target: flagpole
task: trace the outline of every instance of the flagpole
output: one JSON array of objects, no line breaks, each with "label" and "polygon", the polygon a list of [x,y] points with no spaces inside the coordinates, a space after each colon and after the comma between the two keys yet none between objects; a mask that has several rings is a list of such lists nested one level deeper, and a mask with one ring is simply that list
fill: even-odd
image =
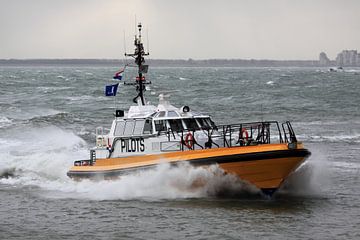
[{"label": "flagpole", "polygon": [[116,95],[115,93],[114,100],[114,109],[116,113]]}]

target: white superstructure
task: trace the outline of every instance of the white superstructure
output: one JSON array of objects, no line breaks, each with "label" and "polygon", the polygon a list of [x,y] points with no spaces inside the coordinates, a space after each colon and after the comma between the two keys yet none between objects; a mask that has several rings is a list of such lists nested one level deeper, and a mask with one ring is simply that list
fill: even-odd
[{"label": "white superstructure", "polygon": [[[117,115],[113,121],[109,133],[105,135],[99,130],[97,134],[97,143],[94,149],[97,158],[114,158],[131,155],[158,153],[166,151],[175,151],[192,150],[194,144],[198,144],[202,148],[208,140],[208,130],[215,126],[209,115],[198,114],[190,110],[188,106],[178,108],[172,105],[165,99],[163,95],[159,95],[159,105],[143,105],[131,106],[128,112],[117,111]],[[214,137],[213,131],[211,136]],[[193,139],[196,138],[196,143]]]}]

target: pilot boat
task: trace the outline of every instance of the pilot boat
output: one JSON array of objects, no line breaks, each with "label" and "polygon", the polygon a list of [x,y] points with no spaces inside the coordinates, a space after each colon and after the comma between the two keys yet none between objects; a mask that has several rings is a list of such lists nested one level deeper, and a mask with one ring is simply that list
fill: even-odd
[{"label": "pilot boat", "polygon": [[310,153],[297,138],[290,122],[264,121],[223,125],[215,124],[209,115],[194,112],[189,106],[176,107],[169,102],[164,95],[160,95],[158,105],[151,105],[146,102],[144,94],[146,85],[151,83],[144,78],[148,68],[143,57],[150,54],[145,52],[141,37],[142,24],[138,24],[138,33],[135,37],[135,51],[131,54],[125,53],[125,56],[133,57],[138,71],[138,75],[132,84],[136,86],[137,95],[133,100],[136,105],[130,107],[128,111],[115,110],[115,117],[108,133],[104,135],[103,128],[96,128],[96,146],[90,150],[90,158],[85,160],[77,160],[67,173],[69,177],[76,179],[90,178],[95,179],[109,179],[116,178],[122,175],[154,168],[160,163],[167,163],[174,166],[185,161],[193,166],[206,167],[217,164],[226,174],[232,174],[262,190],[267,195],[271,195],[279,188],[289,175],[293,172],[303,163]]}]

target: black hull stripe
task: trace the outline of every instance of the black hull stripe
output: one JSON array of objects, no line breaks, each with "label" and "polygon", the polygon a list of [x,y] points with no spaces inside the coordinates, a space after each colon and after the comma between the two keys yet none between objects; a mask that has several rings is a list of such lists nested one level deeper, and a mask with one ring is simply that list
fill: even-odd
[{"label": "black hull stripe", "polygon": [[[255,161],[261,161],[271,159],[281,158],[298,157],[302,157],[306,158],[311,154],[308,150],[304,149],[297,150],[288,150],[272,151],[262,152],[243,154],[237,154],[224,156],[220,156],[205,158],[189,160],[186,161],[193,165],[198,166],[216,164],[232,163],[236,162]],[[123,169],[118,169],[99,171],[70,171],[66,174],[70,177],[79,178],[90,178],[98,176],[111,177],[149,169],[154,168],[157,164],[148,164],[150,165],[129,168]],[[170,164],[175,166],[179,163],[185,161],[177,161],[175,162],[170,162]]]},{"label": "black hull stripe", "polygon": [[306,157],[310,155],[309,151],[305,149],[301,149],[299,150],[287,150],[273,151],[261,152],[242,154],[237,154],[225,156],[211,157],[207,158],[203,158],[194,160],[190,160],[191,164],[198,165],[206,165],[218,163],[218,164],[238,162],[251,161],[267,160],[270,159],[278,158],[301,157]]}]

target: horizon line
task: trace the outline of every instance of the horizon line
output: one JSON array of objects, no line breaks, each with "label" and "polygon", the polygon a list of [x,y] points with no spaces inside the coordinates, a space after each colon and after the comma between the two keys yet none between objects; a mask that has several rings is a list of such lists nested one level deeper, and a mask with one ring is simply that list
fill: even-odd
[{"label": "horizon line", "polygon": [[[165,60],[170,61],[174,60],[187,61],[196,61],[217,60],[230,60],[257,61],[320,61],[317,59],[269,59],[263,58],[265,59],[247,58],[205,58],[201,59],[187,58],[188,59],[182,58],[150,58],[146,60]],[[45,60],[51,60],[49,61],[56,60],[95,60],[116,61],[122,61],[126,59],[116,58],[0,58],[0,61],[24,61]],[[332,61],[336,61],[334,60],[329,60]]]}]

